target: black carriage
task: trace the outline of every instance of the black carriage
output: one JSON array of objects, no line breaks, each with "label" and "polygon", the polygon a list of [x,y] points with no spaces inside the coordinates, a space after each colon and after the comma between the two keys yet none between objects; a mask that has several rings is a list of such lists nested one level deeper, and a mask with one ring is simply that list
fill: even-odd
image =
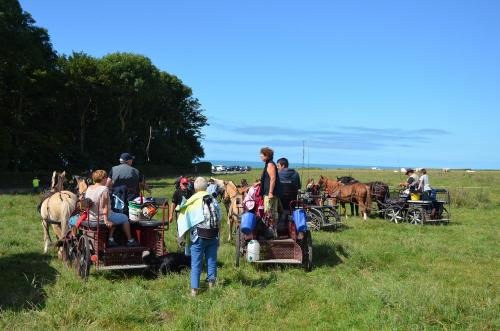
[{"label": "black carriage", "polygon": [[409,195],[402,192],[398,192],[398,198],[389,198],[383,205],[382,211],[385,219],[394,223],[402,223],[404,222],[416,225],[431,224],[448,224],[451,220],[451,213],[450,194],[448,190],[444,189],[435,189],[432,194],[429,200],[412,200]]},{"label": "black carriage", "polygon": [[338,205],[334,205],[328,204],[328,200],[325,193],[315,194],[311,192],[304,191],[299,191],[297,201],[298,201],[298,205],[306,211],[308,228],[312,231],[327,230],[335,230],[341,227],[342,223],[340,215],[338,211]]},{"label": "black carriage", "polygon": [[68,234],[63,242],[63,261],[68,268],[74,268],[79,276],[84,279],[88,277],[90,272],[91,266],[94,266],[96,271],[103,270],[143,269],[149,267],[144,262],[142,257],[144,251],[148,251],[156,256],[162,256],[167,254],[164,238],[169,226],[168,222],[165,222],[165,213],[168,207],[160,207],[162,212],[162,221],[147,218],[130,222],[132,236],[137,240],[138,246],[129,247],[125,245],[126,239],[119,229],[116,229],[114,237],[117,243],[122,244],[116,247],[108,247],[108,241],[109,229],[101,222],[83,220],[77,228],[73,228]]}]

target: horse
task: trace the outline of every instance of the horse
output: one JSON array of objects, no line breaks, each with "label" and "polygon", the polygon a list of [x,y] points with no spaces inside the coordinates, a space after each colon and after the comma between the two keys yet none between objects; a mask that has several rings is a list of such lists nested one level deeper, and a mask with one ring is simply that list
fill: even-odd
[{"label": "horse", "polygon": [[224,181],[224,194],[223,198],[224,204],[228,213],[227,217],[228,229],[228,241],[232,241],[232,233],[233,223],[237,223],[243,211],[241,204],[243,202],[245,195],[248,190],[247,188],[239,188],[231,181]]},{"label": "horse", "polygon": [[[376,202],[378,211],[382,210],[383,209],[383,205],[386,201],[386,200],[389,196],[389,186],[386,184],[382,182],[378,181],[373,181],[375,182],[370,182],[366,184],[369,186],[371,197],[372,195],[374,201]],[[383,217],[383,214],[379,216]]]},{"label": "horse", "polygon": [[[384,207],[382,205],[386,200],[389,194],[389,186],[383,182],[377,181],[372,182],[365,183],[368,185],[372,198],[372,202],[374,200],[377,204],[378,211]],[[356,183],[360,182],[354,178],[350,176],[343,176],[341,177],[337,177],[337,181],[343,184],[347,185]],[[359,210],[358,206],[351,203],[351,215],[354,215],[354,208],[357,216]]]},{"label": "horse", "polygon": [[320,190],[320,186],[317,184],[315,184],[315,182],[313,178],[309,178],[307,181],[306,186],[306,196],[308,196],[308,201],[312,201],[315,205],[319,206],[323,206],[323,199],[321,196]]},{"label": "horse", "polygon": [[[60,246],[61,242],[68,232],[68,223],[69,219],[74,212],[78,210],[80,200],[78,195],[73,192],[67,190],[63,190],[65,179],[65,172],[59,173],[54,170],[52,178],[51,189],[48,195],[45,195],[39,209],[41,214],[44,239],[44,254],[47,254],[51,241],[48,224],[51,224],[57,239],[56,246]],[[79,193],[82,195],[87,186],[83,179],[77,179]],[[60,247],[59,254],[60,256],[62,247]]]},{"label": "horse", "polygon": [[369,189],[366,184],[358,183],[348,184],[346,185],[334,180],[321,176],[318,182],[321,188],[323,187],[335,204],[339,200],[345,211],[345,203],[355,203],[359,205],[361,209],[363,215],[363,219],[366,220],[367,218],[367,213],[371,208],[371,195]]},{"label": "horse", "polygon": [[[341,177],[337,177],[337,181],[345,185],[355,184],[360,182],[354,178],[350,176],[343,176]],[[351,202],[348,204],[350,204],[351,216],[355,215],[358,216],[359,214],[359,207],[358,205]],[[345,206],[343,205],[342,205],[343,207]]]}]

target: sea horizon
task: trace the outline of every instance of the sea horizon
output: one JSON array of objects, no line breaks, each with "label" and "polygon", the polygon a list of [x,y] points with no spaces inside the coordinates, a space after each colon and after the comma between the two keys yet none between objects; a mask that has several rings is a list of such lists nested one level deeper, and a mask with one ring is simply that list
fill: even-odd
[{"label": "sea horizon", "polygon": [[[375,168],[378,170],[399,170],[402,168],[419,168],[419,166],[401,166],[379,165],[364,165],[342,164],[333,164],[303,163],[296,163],[290,162],[290,168],[308,168],[331,169],[371,169]],[[202,162],[210,162],[214,165],[235,166],[249,166],[255,169],[263,169],[263,163],[258,161],[249,161],[221,160],[207,160],[199,160]],[[470,169],[473,170],[497,170],[499,169],[483,168],[475,168],[458,167],[454,168],[447,168],[445,169],[466,170]],[[438,167],[427,167],[427,169],[442,169],[444,168]]]}]

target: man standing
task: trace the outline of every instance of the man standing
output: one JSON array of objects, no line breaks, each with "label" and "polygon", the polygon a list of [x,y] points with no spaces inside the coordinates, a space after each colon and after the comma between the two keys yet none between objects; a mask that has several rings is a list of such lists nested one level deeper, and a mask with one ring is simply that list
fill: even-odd
[{"label": "man standing", "polygon": [[300,177],[297,171],[293,169],[289,168],[289,161],[285,158],[280,158],[277,162],[277,166],[279,179],[281,188],[281,192],[280,201],[282,205],[284,211],[280,218],[278,225],[278,232],[287,233],[288,231],[288,216],[291,212],[290,207],[291,202],[297,199],[298,190],[301,188],[301,184]]},{"label": "man standing", "polygon": [[152,191],[147,187],[144,176],[137,169],[132,166],[135,157],[128,153],[122,153],[119,160],[121,165],[113,166],[109,174],[109,177],[106,184],[109,187],[113,187],[113,190],[123,186],[127,188],[127,200],[132,200],[140,194],[141,190],[146,190],[149,194]]},{"label": "man standing", "polygon": [[171,223],[173,219],[173,215],[175,210],[177,206],[180,206],[184,198],[189,199],[190,198],[192,194],[190,190],[189,189],[189,182],[188,178],[184,177],[181,177],[179,181],[179,188],[174,192],[172,200],[172,205],[170,209],[169,210],[169,222]]}]

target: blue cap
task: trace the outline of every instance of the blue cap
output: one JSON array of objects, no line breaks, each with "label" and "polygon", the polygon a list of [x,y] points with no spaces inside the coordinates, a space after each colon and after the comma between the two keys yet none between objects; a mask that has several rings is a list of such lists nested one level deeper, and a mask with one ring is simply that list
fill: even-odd
[{"label": "blue cap", "polygon": [[122,153],[120,157],[121,162],[122,161],[126,161],[133,160],[136,158],[134,156],[129,153]]}]

